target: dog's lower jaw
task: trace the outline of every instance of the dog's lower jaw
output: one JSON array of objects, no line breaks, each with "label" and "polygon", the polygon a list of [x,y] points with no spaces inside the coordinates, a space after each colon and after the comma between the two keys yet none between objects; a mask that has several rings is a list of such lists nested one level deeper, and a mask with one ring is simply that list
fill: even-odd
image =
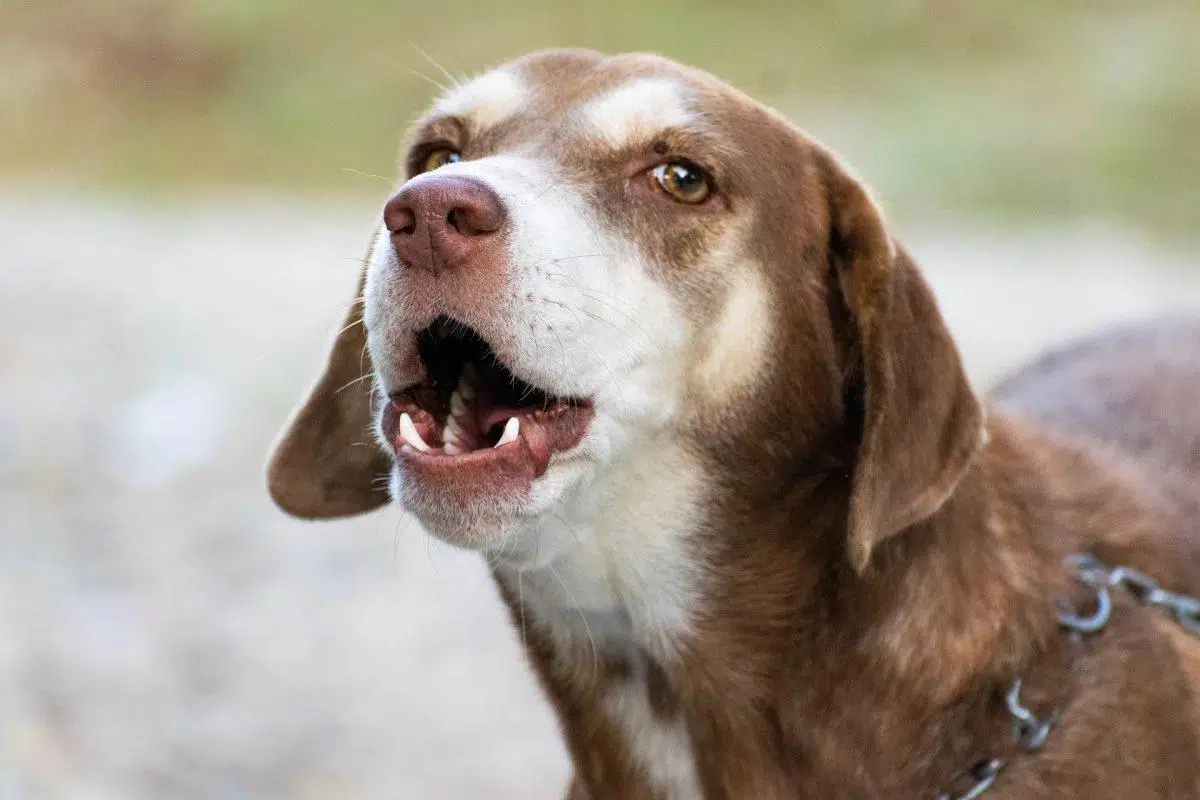
[{"label": "dog's lower jaw", "polygon": [[545,533],[549,523],[559,518],[560,512],[555,510],[570,499],[591,467],[592,459],[590,453],[582,452],[563,458],[555,456],[547,473],[535,480],[530,495],[516,498],[496,497],[489,500],[482,498],[468,506],[424,492],[421,486],[406,482],[401,468],[393,463],[389,477],[388,490],[394,502],[417,519],[428,534],[455,547],[480,552],[492,563],[506,563],[515,568],[530,568],[555,552],[554,542],[564,537],[548,538]]},{"label": "dog's lower jaw", "polygon": [[[600,627],[595,609],[573,608],[569,599],[550,615],[533,576],[496,575],[538,676],[558,712],[577,773],[573,797],[654,797],[935,796],[989,746],[1002,746],[1010,732],[989,699],[1027,669],[1046,687],[1070,685],[1057,626],[1054,603],[1070,585],[1061,557],[1107,535],[1103,529],[1079,529],[1079,520],[1045,519],[1045,515],[1073,514],[1055,493],[1055,476],[1068,469],[1085,477],[1096,501],[1106,505],[1106,519],[1136,519],[1146,511],[1102,469],[1075,451],[1045,442],[993,414],[990,441],[951,499],[932,517],[882,545],[866,574],[859,576],[844,563],[844,518],[831,509],[796,509],[783,518],[818,521],[814,526],[765,533],[761,520],[745,520],[742,529],[764,532],[736,547],[721,547],[720,535],[733,536],[732,520],[692,539],[692,556],[708,564],[693,607],[706,609],[675,634],[670,654],[655,650],[655,640],[639,640],[638,598],[625,598],[628,638]],[[612,715],[604,698],[636,676],[653,717],[661,726],[682,725],[694,770],[691,796],[650,777],[639,759],[638,744]],[[1079,538],[1059,541],[1041,533],[1074,526]]]}]

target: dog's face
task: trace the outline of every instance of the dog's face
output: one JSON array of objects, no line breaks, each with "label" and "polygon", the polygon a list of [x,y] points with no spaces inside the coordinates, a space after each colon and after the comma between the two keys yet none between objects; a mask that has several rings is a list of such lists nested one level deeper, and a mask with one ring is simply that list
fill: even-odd
[{"label": "dog's face", "polygon": [[[330,358],[329,369],[278,445],[270,470],[272,492],[283,507],[302,516],[331,516],[365,510],[382,502],[379,475],[389,475],[390,492],[436,535],[458,545],[487,550],[529,550],[543,520],[561,505],[604,504],[587,492],[606,472],[629,469],[651,449],[669,447],[693,454],[713,485],[759,485],[771,491],[805,460],[820,464],[833,442],[850,443],[854,513],[850,548],[863,563],[874,542],[936,508],[950,491],[979,437],[979,411],[926,287],[892,243],[871,200],[830,155],[781,117],[710,76],[657,57],[560,52],[528,56],[451,90],[414,126],[404,157],[406,180],[387,204],[366,264],[361,292]],[[374,371],[376,403],[354,381],[361,365]],[[373,428],[384,454],[360,446]],[[927,406],[907,420],[919,398]]]}]

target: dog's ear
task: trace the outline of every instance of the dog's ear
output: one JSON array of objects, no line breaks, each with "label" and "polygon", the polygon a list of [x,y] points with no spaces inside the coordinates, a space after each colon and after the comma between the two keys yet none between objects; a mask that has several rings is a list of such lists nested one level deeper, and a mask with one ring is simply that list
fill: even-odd
[{"label": "dog's ear", "polygon": [[861,412],[861,441],[854,473],[849,516],[848,556],[856,571],[864,571],[877,544],[934,513],[951,495],[983,440],[983,409],[967,378],[957,350],[929,288],[913,261],[892,241],[879,210],[863,186],[831,158],[825,173],[830,206],[830,253],[837,280],[848,309],[852,380]]},{"label": "dog's ear", "polygon": [[365,268],[355,297],[342,326],[335,337],[324,370],[302,404],[287,421],[274,446],[267,465],[267,482],[272,499],[287,513],[306,519],[341,517],[368,511],[389,502],[385,483],[389,472],[389,460],[376,444],[371,431],[372,367],[367,349],[362,306]]}]

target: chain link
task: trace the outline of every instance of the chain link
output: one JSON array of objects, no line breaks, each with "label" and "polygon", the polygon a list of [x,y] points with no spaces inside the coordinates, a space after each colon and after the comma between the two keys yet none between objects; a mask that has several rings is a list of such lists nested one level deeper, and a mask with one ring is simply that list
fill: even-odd
[{"label": "chain link", "polygon": [[1083,580],[1096,588],[1098,592],[1106,592],[1109,587],[1125,589],[1143,604],[1163,611],[1190,633],[1200,636],[1200,597],[1177,593],[1161,588],[1153,578],[1133,568],[1122,566],[1109,569],[1093,556],[1086,554],[1072,557],[1069,562],[1076,566]]},{"label": "chain link", "polygon": [[978,764],[969,771],[970,776],[977,781],[968,791],[960,795],[941,794],[938,800],[974,800],[979,797],[992,786],[1002,770],[1007,765],[1007,761],[1000,759],[992,759]]},{"label": "chain link", "polygon": [[1044,720],[1039,720],[1033,712],[1022,704],[1020,700],[1021,678],[1017,678],[1006,696],[1006,706],[1014,722],[1014,733],[1018,746],[1025,751],[1031,752],[1040,749],[1048,737],[1051,730],[1058,719],[1059,714],[1056,710]]},{"label": "chain link", "polygon": [[[1076,635],[1098,633],[1109,623],[1113,607],[1111,588],[1123,588],[1142,604],[1159,609],[1171,617],[1190,633],[1200,636],[1200,597],[1163,590],[1154,579],[1133,568],[1121,566],[1110,569],[1092,554],[1079,554],[1068,557],[1067,564],[1075,569],[1079,580],[1096,591],[1096,610],[1087,616],[1070,607],[1060,609],[1058,618],[1061,625]],[[1057,710],[1042,721],[1019,699],[1023,680],[1017,677],[1005,698],[1006,707],[1013,722],[1016,744],[1024,752],[1034,752],[1043,745],[1061,715]],[[1009,761],[1002,759],[993,759],[977,763],[967,774],[976,782],[963,794],[942,793],[938,800],[975,800],[992,786]]]}]

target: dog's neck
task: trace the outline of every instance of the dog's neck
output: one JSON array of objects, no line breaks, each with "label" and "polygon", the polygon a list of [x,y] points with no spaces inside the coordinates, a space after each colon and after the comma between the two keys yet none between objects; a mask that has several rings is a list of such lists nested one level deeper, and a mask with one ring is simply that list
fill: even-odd
[{"label": "dog's neck", "polygon": [[533,624],[552,636],[564,652],[592,651],[623,657],[643,647],[662,660],[670,660],[692,635],[693,617],[702,599],[697,538],[703,527],[701,503],[709,489],[695,460],[670,442],[650,440],[637,458],[616,465],[575,491],[572,502],[559,503],[537,532],[537,544],[532,552],[520,554],[517,559],[500,559],[496,574],[519,596],[525,631]]},{"label": "dog's neck", "polygon": [[[996,414],[989,423],[991,439],[948,502],[930,518],[882,544],[864,574],[854,572],[844,554],[848,491],[844,470],[802,480],[772,507],[723,496],[681,452],[660,451],[660,458],[619,480],[589,487],[603,513],[560,519],[578,543],[543,565],[523,572],[499,568],[496,577],[526,646],[561,718],[579,770],[630,797],[687,794],[698,786],[739,796],[774,796],[774,790],[804,784],[794,765],[805,762],[831,780],[868,780],[872,770],[904,771],[913,754],[933,746],[923,737],[967,713],[972,695],[1009,682],[1055,636],[1054,602],[1066,579],[1057,565],[1075,543],[1040,537],[1049,510],[1065,504],[1035,500],[1052,493],[1056,470],[1090,471],[1087,460],[1043,443]],[[723,508],[722,525],[697,512],[697,500],[715,501]],[[692,752],[721,755],[695,761]],[[953,725],[982,724],[964,717]]]}]

